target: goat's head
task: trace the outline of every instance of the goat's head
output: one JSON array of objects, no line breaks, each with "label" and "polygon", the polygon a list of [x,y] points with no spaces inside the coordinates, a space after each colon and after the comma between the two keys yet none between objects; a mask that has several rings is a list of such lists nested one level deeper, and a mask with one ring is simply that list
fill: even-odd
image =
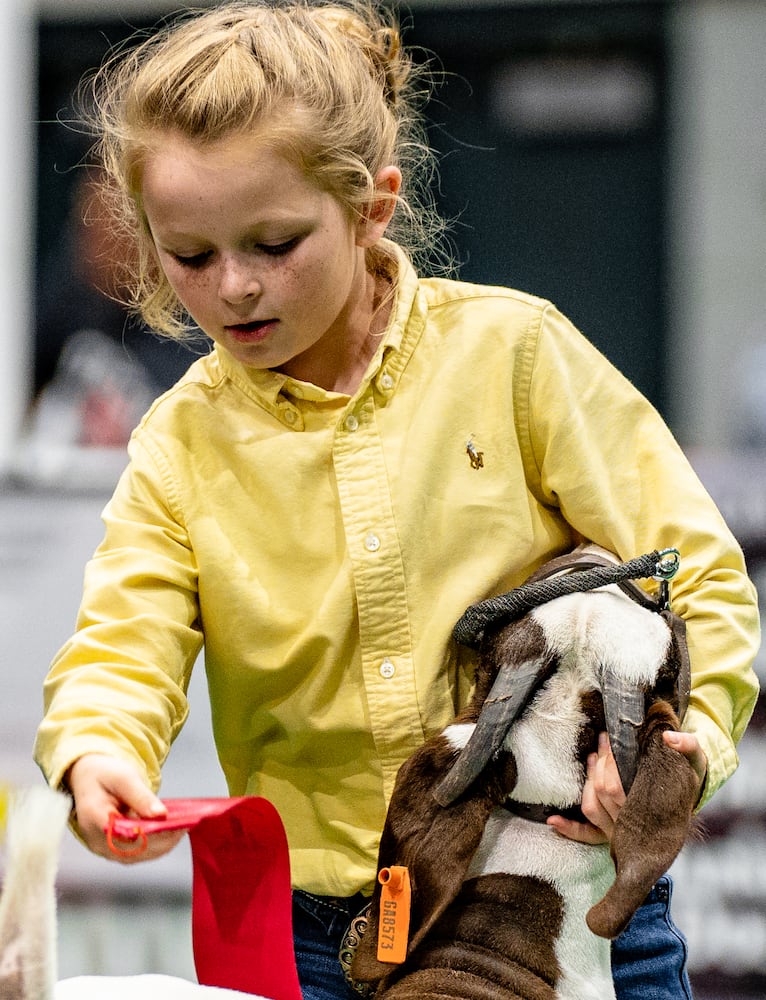
[{"label": "goat's head", "polygon": [[[510,618],[495,605],[505,605],[507,598],[493,599],[469,609],[456,627],[455,634],[481,651],[474,695],[468,712],[478,724],[451,771],[435,791],[436,799],[445,807],[463,794],[500,748],[532,699],[554,673],[565,667],[571,678],[566,682],[600,695],[611,746],[626,794],[631,788],[638,765],[638,733],[650,700],[665,699],[675,712],[684,712],[689,669],[683,622],[630,581],[599,589],[596,603],[577,590],[554,598],[555,590],[548,581],[545,598],[527,612]],[[608,565],[613,557],[596,546],[583,546],[574,553],[569,567]],[[562,560],[554,560],[540,568],[520,590],[507,597],[520,595],[530,583],[539,588]],[[634,602],[623,599],[626,593]]]},{"label": "goat's head", "polygon": [[[580,801],[587,757],[595,747],[600,729],[607,729],[627,796],[618,819],[611,847],[617,878],[605,897],[587,914],[589,928],[600,937],[615,937],[625,926],[658,877],[668,869],[687,836],[697,792],[697,779],[687,759],[664,744],[662,731],[678,727],[678,678],[687,657],[680,623],[631,599],[615,586],[589,593],[561,596],[483,635],[474,693],[469,705],[446,732],[432,740],[402,767],[381,841],[380,865],[410,865],[415,891],[429,902],[416,901],[410,948],[414,949],[459,890],[492,809],[509,797],[565,808]],[[356,970],[362,978],[380,978],[365,941],[367,955],[359,955]],[[542,755],[526,752],[531,744],[544,747]],[[560,722],[556,717],[560,709],[569,712],[569,721]]]},{"label": "goat's head", "polygon": [[[655,881],[670,866],[688,834],[698,782],[689,761],[663,744],[662,731],[680,727],[678,713],[688,679],[688,660],[683,623],[669,611],[656,608],[638,588],[610,586],[593,592],[567,594],[535,608],[519,619],[483,635],[475,694],[467,713],[477,720],[473,733],[447,776],[434,790],[435,799],[445,807],[467,794],[479,773],[504,750],[513,757],[515,776],[514,796],[524,799],[523,789],[548,787],[551,805],[563,807],[580,802],[587,756],[595,749],[599,730],[606,728],[626,795],[611,847],[618,877],[606,897],[588,914],[588,924],[599,936],[614,937],[622,930]],[[546,761],[525,753],[525,735],[537,725],[539,744],[563,730],[564,735]],[[574,697],[580,722],[563,722],[564,711],[572,711]]]}]

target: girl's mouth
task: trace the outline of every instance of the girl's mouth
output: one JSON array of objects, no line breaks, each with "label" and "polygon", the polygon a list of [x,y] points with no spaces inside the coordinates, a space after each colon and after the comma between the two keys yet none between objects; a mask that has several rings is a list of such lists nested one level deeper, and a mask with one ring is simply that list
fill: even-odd
[{"label": "girl's mouth", "polygon": [[232,325],[227,325],[225,329],[233,339],[240,343],[256,343],[265,339],[276,324],[276,320],[271,319],[262,321],[255,321],[247,323]]}]

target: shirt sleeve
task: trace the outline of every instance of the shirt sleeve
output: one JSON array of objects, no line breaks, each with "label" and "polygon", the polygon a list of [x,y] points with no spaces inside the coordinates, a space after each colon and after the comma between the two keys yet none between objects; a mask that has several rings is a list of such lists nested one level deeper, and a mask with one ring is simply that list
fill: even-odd
[{"label": "shirt sleeve", "polygon": [[700,809],[738,766],[736,747],[752,715],[759,687],[752,665],[760,640],[756,591],[747,574],[742,551],[663,420],[649,402],[553,307],[548,307],[530,344],[527,391],[521,400],[528,468],[543,502],[559,507],[567,522],[586,538],[626,559],[669,546],[681,551],[681,567],[672,585],[672,608],[686,621],[691,665],[691,700],[682,728],[697,735],[708,761],[708,772],[700,803]]},{"label": "shirt sleeve", "polygon": [[103,514],[105,537],[87,566],[76,632],[55,657],[44,686],[44,715],[35,744],[35,758],[52,786],[58,787],[71,764],[85,753],[106,753],[132,761],[154,789],[159,787],[161,766],[187,715],[186,687],[203,639],[198,622],[197,575],[194,557],[180,511],[173,502],[167,474],[163,475],[145,449],[134,438],[131,444],[131,460]]}]

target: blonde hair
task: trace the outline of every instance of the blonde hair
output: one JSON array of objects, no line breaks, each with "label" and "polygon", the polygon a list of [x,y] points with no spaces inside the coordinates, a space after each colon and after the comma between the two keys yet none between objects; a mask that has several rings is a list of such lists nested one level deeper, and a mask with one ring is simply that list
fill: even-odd
[{"label": "blonde hair", "polygon": [[[180,17],[142,41],[112,55],[86,84],[87,120],[99,138],[94,148],[103,174],[101,196],[111,222],[122,236],[130,236],[136,255],[123,263],[122,300],[157,332],[180,339],[188,329],[188,319],[158,264],[141,206],[141,176],[144,157],[156,134],[171,130],[193,141],[207,144],[236,134],[251,133],[289,157],[320,187],[335,196],[354,218],[363,217],[372,200],[375,173],[390,163],[401,168],[404,181],[388,233],[420,267],[439,245],[445,228],[434,206],[430,188],[435,165],[420,119],[419,106],[428,94],[422,71],[403,48],[396,19],[364,0],[292,0],[288,3],[232,1],[210,11]],[[375,268],[374,247],[367,266]]]}]

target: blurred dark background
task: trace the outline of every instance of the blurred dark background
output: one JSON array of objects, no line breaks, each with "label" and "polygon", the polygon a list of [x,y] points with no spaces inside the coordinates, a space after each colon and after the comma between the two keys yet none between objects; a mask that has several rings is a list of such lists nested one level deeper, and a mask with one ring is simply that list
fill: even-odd
[{"label": "blurred dark background", "polygon": [[[440,157],[439,206],[454,223],[453,236],[464,279],[510,285],[553,300],[660,408],[664,408],[665,290],[663,286],[666,208],[665,3],[537,4],[416,9],[404,18],[408,43],[435,54],[444,79],[427,111],[431,140]],[[94,325],[125,341],[130,352],[149,367],[159,383],[168,383],[189,358],[126,324],[121,309],[93,290],[82,257],[80,164],[86,145],[84,137],[54,120],[72,118],[71,95],[83,72],[98,64],[109,47],[157,19],[109,19],[106,9],[103,20],[39,24],[40,86],[38,254],[35,389],[51,379],[63,341],[78,328]],[[74,247],[75,254],[62,253],[62,245]]]}]

